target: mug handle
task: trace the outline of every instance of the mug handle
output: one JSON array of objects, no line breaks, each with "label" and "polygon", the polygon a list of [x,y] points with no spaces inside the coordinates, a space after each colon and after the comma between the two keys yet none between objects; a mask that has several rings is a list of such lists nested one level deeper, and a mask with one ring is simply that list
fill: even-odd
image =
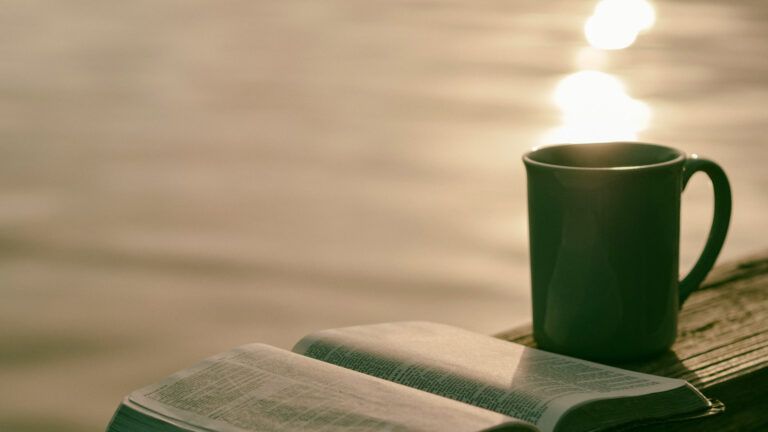
[{"label": "mug handle", "polygon": [[700,158],[695,154],[686,159],[683,170],[683,179],[682,188],[684,189],[695,172],[701,171],[708,175],[712,183],[714,194],[714,214],[710,232],[703,251],[692,269],[679,283],[679,307],[681,307],[690,294],[697,289],[713,266],[722,247],[728,230],[730,220],[732,203],[731,191],[728,179],[721,167],[711,160]]}]

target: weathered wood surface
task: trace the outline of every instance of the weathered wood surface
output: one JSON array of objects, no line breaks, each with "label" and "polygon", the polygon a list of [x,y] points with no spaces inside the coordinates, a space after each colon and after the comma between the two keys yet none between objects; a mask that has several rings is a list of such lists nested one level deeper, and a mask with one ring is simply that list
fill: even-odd
[{"label": "weathered wood surface", "polygon": [[[618,364],[619,367],[669,377],[685,379],[704,392],[707,396],[722,401],[727,406],[724,414],[699,420],[642,428],[651,431],[699,431],[704,430],[735,431],[768,430],[768,251],[741,260],[727,263],[714,269],[699,291],[691,295],[680,314],[677,341],[670,351],[656,358],[641,362]],[[498,337],[531,346],[535,346],[529,325],[500,333]]]}]

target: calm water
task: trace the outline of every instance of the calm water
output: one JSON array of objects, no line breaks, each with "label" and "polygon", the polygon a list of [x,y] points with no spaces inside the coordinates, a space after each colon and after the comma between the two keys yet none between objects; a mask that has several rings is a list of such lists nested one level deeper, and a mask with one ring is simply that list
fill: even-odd
[{"label": "calm water", "polygon": [[[718,160],[730,175],[736,208],[723,258],[732,258],[767,247],[765,218],[768,213],[768,8],[759,2],[655,1],[656,21],[625,50],[606,51],[591,48],[582,30],[597,1],[305,1],[208,3],[195,1],[51,2],[5,1],[0,29],[0,275],[0,431],[102,430],[122,396],[198,359],[245,342],[260,341],[287,348],[303,334],[318,328],[403,319],[435,320],[491,333],[529,320],[525,186],[520,154],[545,142],[632,139],[664,143]],[[707,181],[696,177],[684,197],[683,262],[689,266],[706,237],[712,204]],[[607,39],[612,44],[634,35],[618,34]]]}]

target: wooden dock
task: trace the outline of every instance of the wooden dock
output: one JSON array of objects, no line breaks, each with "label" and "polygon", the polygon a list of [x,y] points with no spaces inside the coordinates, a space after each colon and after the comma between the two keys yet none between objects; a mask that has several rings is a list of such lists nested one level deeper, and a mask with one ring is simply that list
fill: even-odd
[{"label": "wooden dock", "polygon": [[[718,399],[726,405],[725,413],[702,419],[641,428],[644,431],[700,431],[704,430],[733,431],[768,430],[768,251],[734,262],[725,263],[714,269],[699,291],[691,295],[680,314],[678,338],[671,350],[659,357],[647,361],[615,365],[623,368],[667,377],[685,379],[702,391],[708,397]],[[531,346],[535,346],[529,325],[500,333],[497,337]]]}]

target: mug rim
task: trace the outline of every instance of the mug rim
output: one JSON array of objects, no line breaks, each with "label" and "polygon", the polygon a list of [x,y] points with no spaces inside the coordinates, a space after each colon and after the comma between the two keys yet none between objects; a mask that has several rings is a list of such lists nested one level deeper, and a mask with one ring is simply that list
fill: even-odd
[{"label": "mug rim", "polygon": [[[650,143],[631,141],[615,141],[613,142],[570,143],[547,145],[535,148],[527,152],[523,156],[523,160],[526,165],[543,167],[544,168],[580,171],[621,171],[647,169],[664,167],[682,163],[686,158],[686,153],[672,147]],[[639,147],[652,147],[673,152],[677,155],[670,160],[648,164],[637,165],[598,167],[576,166],[542,162],[531,158],[536,153],[545,149],[575,147],[587,145],[629,145]]]}]

